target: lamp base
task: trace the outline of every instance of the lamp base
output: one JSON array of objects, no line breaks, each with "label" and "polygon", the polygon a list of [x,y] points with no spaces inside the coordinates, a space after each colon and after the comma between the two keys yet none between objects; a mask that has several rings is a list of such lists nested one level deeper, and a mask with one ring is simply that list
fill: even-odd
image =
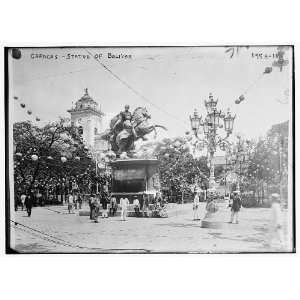
[{"label": "lamp base", "polygon": [[217,210],[213,212],[211,211],[207,211],[205,216],[203,220],[201,222],[201,228],[209,228],[216,229],[223,228],[228,226],[228,221],[230,218],[230,214],[228,210],[226,207],[225,203],[219,203],[214,205],[218,206],[217,207]]}]

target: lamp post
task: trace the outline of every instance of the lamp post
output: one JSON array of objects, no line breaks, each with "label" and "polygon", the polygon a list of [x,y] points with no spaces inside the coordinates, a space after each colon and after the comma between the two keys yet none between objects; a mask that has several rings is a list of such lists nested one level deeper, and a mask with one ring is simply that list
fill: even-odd
[{"label": "lamp post", "polygon": [[241,180],[242,174],[242,170],[243,166],[249,162],[250,156],[250,141],[247,140],[245,141],[242,140],[241,136],[237,136],[238,140],[238,142],[235,149],[234,148],[230,158],[233,165],[236,167],[238,175],[237,185],[236,189],[239,193],[240,191]]},{"label": "lamp post", "polygon": [[[207,198],[206,213],[204,218],[201,222],[201,227],[206,228],[216,228],[221,227],[225,224],[224,220],[225,216],[225,209],[223,214],[217,212],[221,212],[216,201],[215,202],[216,186],[214,172],[214,157],[217,147],[220,147],[223,151],[232,144],[227,140],[232,132],[235,118],[228,109],[227,114],[217,109],[218,100],[213,98],[212,94],[209,94],[209,100],[204,101],[207,112],[204,117],[198,115],[197,110],[190,118],[192,130],[197,140],[195,146],[202,150],[206,145],[208,153],[210,173],[209,182],[209,193]],[[225,132],[225,138],[220,136],[218,131],[223,128]],[[199,135],[203,133],[202,137]],[[221,124],[222,120],[224,124]]]},{"label": "lamp post", "polygon": [[[191,127],[194,134],[197,139],[198,148],[202,149],[206,145],[208,151],[209,157],[210,174],[209,181],[209,189],[215,190],[214,162],[214,155],[218,146],[222,149],[230,144],[227,140],[231,133],[233,129],[233,125],[235,118],[228,109],[226,114],[220,110],[217,109],[218,99],[214,99],[213,95],[210,92],[209,96],[209,100],[204,101],[207,113],[204,117],[198,115],[197,109],[195,110],[193,116],[190,116]],[[217,131],[222,128],[224,128],[226,135],[224,138],[221,138]],[[200,134],[203,129],[203,136],[201,139]],[[221,120],[223,120],[224,126],[221,124]]]}]

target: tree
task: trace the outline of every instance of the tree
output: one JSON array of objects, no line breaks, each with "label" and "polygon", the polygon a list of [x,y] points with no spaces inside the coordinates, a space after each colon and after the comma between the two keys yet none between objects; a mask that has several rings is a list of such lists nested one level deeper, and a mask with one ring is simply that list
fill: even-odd
[{"label": "tree", "polygon": [[208,185],[209,169],[207,165],[207,158],[203,156],[198,159],[193,156],[191,146],[185,138],[181,137],[171,139],[167,138],[159,142],[148,143],[142,146],[139,150],[139,156],[145,158],[156,157],[160,162],[160,168],[159,166],[161,183],[163,189],[168,189],[172,195],[178,195],[185,192],[191,192],[192,186],[196,184],[200,185],[206,189]]},{"label": "tree", "polygon": [[67,119],[61,119],[57,122],[49,123],[41,127],[35,125],[30,122],[23,122],[15,123],[13,127],[13,136],[16,149],[14,156],[15,166],[14,178],[17,191],[30,192],[34,189],[42,190],[50,186],[55,186],[62,192],[62,187],[66,187],[70,185],[70,180],[84,181],[84,175],[87,175],[87,171],[91,171],[94,169],[90,154],[87,147],[83,143],[77,128],[72,125]]},{"label": "tree", "polygon": [[[265,137],[261,138],[252,145],[252,149],[249,161],[244,173],[244,180],[243,184],[245,189],[253,189],[263,198],[265,191],[281,193],[283,198],[287,199],[288,168],[288,122],[284,122],[273,126],[267,133]],[[280,191],[280,186],[283,189]]]}]

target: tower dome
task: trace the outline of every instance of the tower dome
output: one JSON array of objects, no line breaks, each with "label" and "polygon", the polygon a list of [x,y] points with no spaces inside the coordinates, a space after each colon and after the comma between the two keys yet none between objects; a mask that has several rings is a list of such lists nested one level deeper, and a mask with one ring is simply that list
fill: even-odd
[{"label": "tower dome", "polygon": [[104,114],[98,107],[98,103],[91,98],[88,92],[87,87],[84,91],[84,95],[75,103],[75,108],[72,104],[72,108],[68,110],[71,116],[71,123],[76,127],[80,128],[80,134],[82,135],[83,139],[88,146],[94,147],[95,143],[95,138],[102,130],[102,118]]},{"label": "tower dome", "polygon": [[86,88],[85,87],[85,92],[83,96],[76,102],[75,107],[76,110],[87,109],[99,110],[98,109],[98,103],[92,99],[88,93],[88,89]]}]

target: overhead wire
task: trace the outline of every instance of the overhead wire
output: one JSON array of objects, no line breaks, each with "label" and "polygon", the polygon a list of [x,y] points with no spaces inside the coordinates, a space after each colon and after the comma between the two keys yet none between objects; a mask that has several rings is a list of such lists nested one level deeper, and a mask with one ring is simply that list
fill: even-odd
[{"label": "overhead wire", "polygon": [[22,109],[27,109],[27,112],[26,112],[29,116],[33,117],[36,122],[42,121],[41,120],[41,119],[37,114],[33,114],[32,108],[31,110],[29,106],[28,108],[28,105],[23,102],[25,101],[21,101],[18,96],[13,96],[13,99],[18,102]]},{"label": "overhead wire", "polygon": [[94,54],[87,49],[85,47],[85,51],[93,57],[95,61],[96,61],[108,72],[116,79],[119,81],[136,95],[144,101],[150,104],[154,107],[167,115],[172,118],[176,119],[177,121],[179,120],[185,124],[186,125],[190,125],[184,120],[182,120],[176,116],[165,110],[156,104],[147,97],[142,94],[133,87],[127,82],[119,76],[104,64],[96,58]]},{"label": "overhead wire", "polygon": [[[279,59],[273,62],[271,67],[266,67],[263,73],[260,74],[257,79],[252,82],[244,91],[239,97],[239,98],[235,100],[235,104],[239,104],[246,99],[244,95],[245,95],[261,80],[264,75],[272,73],[273,69],[272,67],[280,67],[280,71],[282,71],[282,67],[287,65],[288,64],[288,60],[284,60],[283,58],[285,51],[283,51],[283,47],[281,46],[280,45],[277,49],[278,51],[278,55]],[[279,101],[277,101],[283,104],[286,104]]]}]

